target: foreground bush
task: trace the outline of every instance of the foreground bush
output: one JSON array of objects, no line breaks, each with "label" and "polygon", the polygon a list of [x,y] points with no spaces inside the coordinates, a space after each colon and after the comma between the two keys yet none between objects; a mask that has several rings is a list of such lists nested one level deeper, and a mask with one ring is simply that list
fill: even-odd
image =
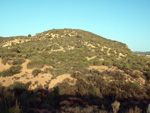
[{"label": "foreground bush", "polygon": [[22,111],[20,106],[18,102],[18,100],[15,96],[14,92],[11,91],[6,88],[5,88],[1,86],[0,87],[0,113],[21,113]]}]

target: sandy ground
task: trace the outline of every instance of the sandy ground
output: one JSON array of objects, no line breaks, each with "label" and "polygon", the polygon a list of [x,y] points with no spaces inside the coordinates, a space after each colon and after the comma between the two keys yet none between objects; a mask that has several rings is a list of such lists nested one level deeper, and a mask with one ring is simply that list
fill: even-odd
[{"label": "sandy ground", "polygon": [[[76,83],[76,79],[72,78],[69,74],[65,74],[61,75],[58,76],[53,79],[51,78],[54,76],[48,73],[43,73],[45,74],[40,73],[38,76],[34,77],[32,74],[33,69],[27,69],[27,64],[31,61],[28,59],[21,65],[22,67],[21,72],[18,74],[16,74],[10,77],[0,77],[0,84],[3,86],[7,87],[15,82],[20,82],[25,83],[25,84],[30,82],[32,84],[29,87],[30,90],[33,90],[39,87],[46,88],[50,89],[51,88],[55,87],[58,83],[62,83],[65,79],[69,79],[68,83],[70,81],[73,81],[67,84],[71,85],[74,85]],[[11,66],[6,65],[2,65],[2,63],[1,62],[0,60],[0,65],[1,67],[1,64],[3,68],[1,68],[1,72],[2,71],[5,69],[7,69]],[[46,65],[40,70],[43,70],[47,68],[53,68],[50,66],[46,66]]]}]

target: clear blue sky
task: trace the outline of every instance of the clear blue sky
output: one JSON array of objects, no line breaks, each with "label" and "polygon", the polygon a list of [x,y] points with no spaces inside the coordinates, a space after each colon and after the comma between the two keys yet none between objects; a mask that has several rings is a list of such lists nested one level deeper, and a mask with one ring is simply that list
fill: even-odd
[{"label": "clear blue sky", "polygon": [[106,38],[126,43],[129,48],[133,51],[150,51],[150,0],[0,0],[0,36],[9,37],[7,36],[25,35],[32,34],[32,35],[48,30],[55,28],[55,29],[60,28],[67,28],[80,29],[92,32]]}]

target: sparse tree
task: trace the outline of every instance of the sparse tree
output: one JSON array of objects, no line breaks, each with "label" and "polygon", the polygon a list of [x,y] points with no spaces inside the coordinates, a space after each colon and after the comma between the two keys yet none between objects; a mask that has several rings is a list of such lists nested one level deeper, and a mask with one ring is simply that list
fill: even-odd
[{"label": "sparse tree", "polygon": [[31,37],[31,34],[29,34],[28,37]]}]

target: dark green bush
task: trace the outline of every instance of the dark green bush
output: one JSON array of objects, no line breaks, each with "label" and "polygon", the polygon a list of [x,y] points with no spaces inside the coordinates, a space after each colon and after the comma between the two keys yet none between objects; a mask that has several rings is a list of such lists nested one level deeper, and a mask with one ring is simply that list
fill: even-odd
[{"label": "dark green bush", "polygon": [[23,93],[23,92],[27,90],[28,86],[29,85],[19,82],[14,82],[12,85],[8,86],[8,89],[13,92],[16,94],[14,95],[19,95]]},{"label": "dark green bush", "polygon": [[102,65],[103,63],[103,61],[97,60],[93,59],[95,60],[91,60],[93,65]]},{"label": "dark green bush", "polygon": [[15,53],[20,53],[20,50],[16,47],[14,47],[10,49],[10,52]]},{"label": "dark green bush", "polygon": [[96,97],[99,97],[103,94],[100,93],[100,89],[95,87],[91,87],[93,88],[90,88],[88,93],[91,95],[92,95]]},{"label": "dark green bush", "polygon": [[101,72],[95,69],[93,69],[89,71],[92,73],[94,73],[99,75],[100,73]]},{"label": "dark green bush", "polygon": [[137,64],[133,66],[134,69],[142,71],[143,69],[143,67]]},{"label": "dark green bush", "polygon": [[20,73],[20,71],[22,67],[20,66],[13,66],[11,67],[7,70],[5,70],[1,72],[0,71],[0,76],[4,77],[9,76],[13,76],[15,74]]},{"label": "dark green bush", "polygon": [[29,69],[36,68],[42,68],[44,65],[44,61],[42,60],[33,60],[27,64],[27,68]]},{"label": "dark green bush", "polygon": [[28,37],[31,37],[31,34],[29,34]]},{"label": "dark green bush", "polygon": [[12,63],[12,65],[20,65],[26,61],[23,59],[14,59]]},{"label": "dark green bush", "polygon": [[21,113],[21,109],[19,103],[18,105],[18,100],[15,96],[14,92],[12,92],[9,90],[7,89],[9,88],[5,88],[1,86],[0,87],[0,113]]},{"label": "dark green bush", "polygon": [[40,72],[41,74],[41,70],[37,69],[34,69],[32,72],[32,74],[34,77],[38,75]]},{"label": "dark green bush", "polygon": [[150,80],[150,71],[149,71],[145,73],[147,79]]},{"label": "dark green bush", "polygon": [[150,68],[147,68],[146,71],[150,71]]},{"label": "dark green bush", "polygon": [[25,90],[27,87],[28,86],[20,82],[14,82],[13,84],[8,87],[8,89],[13,90]]},{"label": "dark green bush", "polygon": [[4,57],[2,60],[2,62],[5,66],[8,62],[9,65],[8,61],[11,59],[9,57]]},{"label": "dark green bush", "polygon": [[120,62],[121,61],[117,60],[113,62],[113,65],[119,67],[120,66]]},{"label": "dark green bush", "polygon": [[112,66],[112,62],[109,60],[104,60],[103,65],[108,66]]}]

